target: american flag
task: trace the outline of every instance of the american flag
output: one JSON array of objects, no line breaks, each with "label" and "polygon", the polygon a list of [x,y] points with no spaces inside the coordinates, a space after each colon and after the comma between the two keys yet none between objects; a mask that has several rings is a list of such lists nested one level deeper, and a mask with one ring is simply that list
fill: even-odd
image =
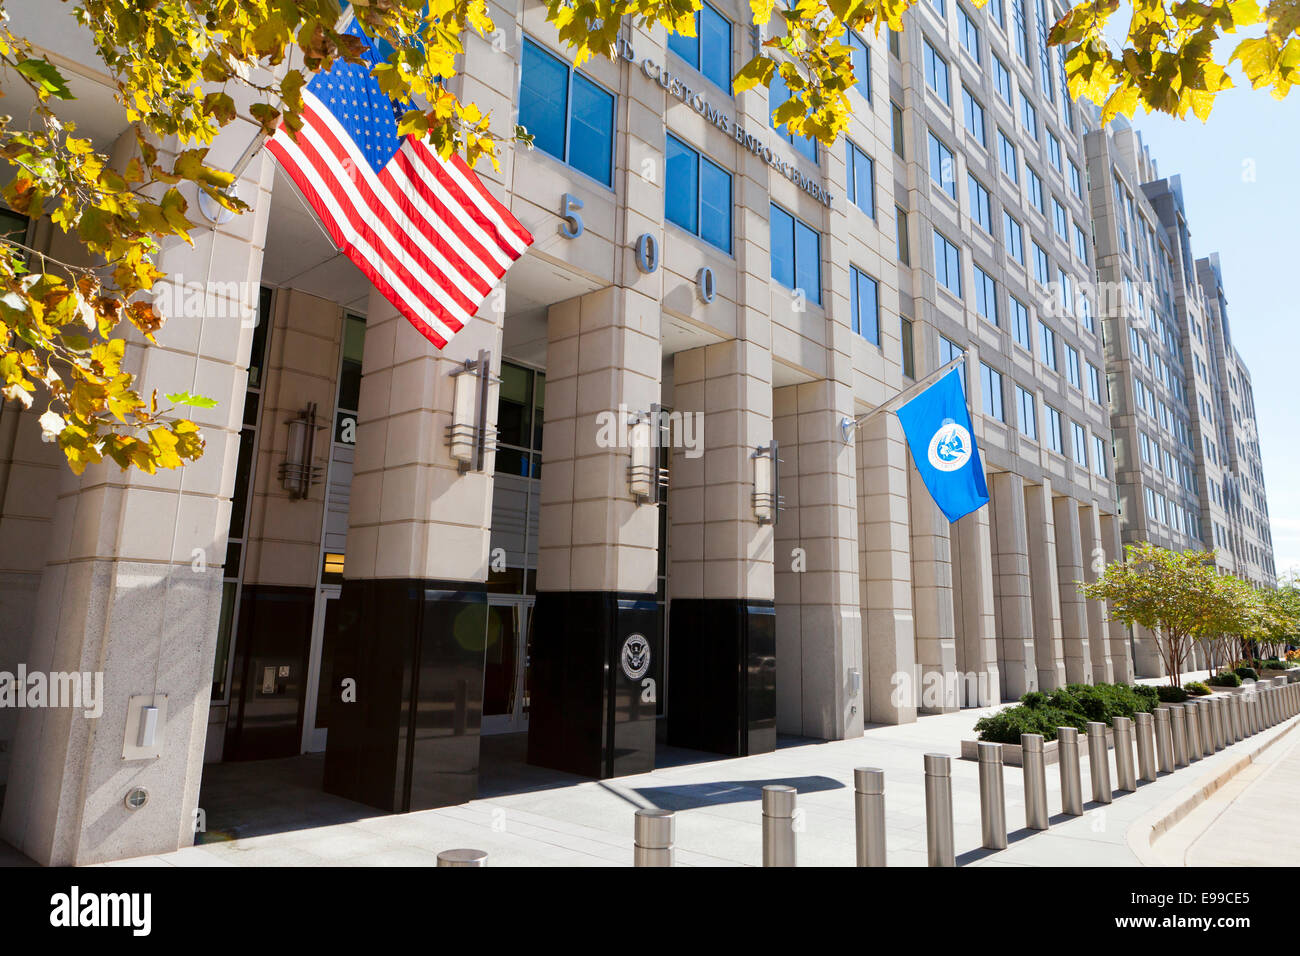
[{"label": "american flag", "polygon": [[406,107],[393,103],[369,74],[370,65],[384,59],[354,21],[345,30],[367,43],[366,64],[337,63],[331,71],[315,76],[304,89],[304,123],[296,138],[282,125],[267,146],[307,199],[338,248],[354,262],[384,296],[439,350],[468,322],[511,264],[524,253],[534,238],[488,190],[458,154],[445,162],[419,138],[397,136],[397,120]]}]

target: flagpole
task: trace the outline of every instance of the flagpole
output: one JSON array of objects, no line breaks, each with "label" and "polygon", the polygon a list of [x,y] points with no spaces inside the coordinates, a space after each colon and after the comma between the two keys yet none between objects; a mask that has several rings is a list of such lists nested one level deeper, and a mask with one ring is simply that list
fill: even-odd
[{"label": "flagpole", "polygon": [[922,377],[911,385],[901,390],[872,410],[857,417],[843,416],[840,425],[846,442],[850,441],[850,430],[860,428],[863,424],[877,415],[892,410],[892,406],[957,365],[965,361],[965,352],[952,359],[944,365]]}]

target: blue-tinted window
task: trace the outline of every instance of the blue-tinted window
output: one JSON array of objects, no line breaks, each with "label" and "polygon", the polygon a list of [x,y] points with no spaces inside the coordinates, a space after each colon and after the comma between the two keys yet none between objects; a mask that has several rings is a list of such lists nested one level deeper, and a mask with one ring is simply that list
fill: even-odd
[{"label": "blue-tinted window", "polygon": [[870,52],[865,42],[855,33],[849,32],[847,44],[850,48],[855,78],[854,88],[866,99],[871,100]]},{"label": "blue-tinted window", "polygon": [[796,288],[804,291],[808,299],[817,303],[821,303],[820,284],[820,237],[818,232],[796,219],[795,224],[795,250]]},{"label": "blue-tinted window", "polygon": [[671,135],[667,137],[666,160],[666,219],[693,233],[698,233],[699,221],[699,158],[697,153]]},{"label": "blue-tinted window", "polygon": [[703,158],[701,164],[700,236],[706,241],[727,252],[731,252],[732,226],[732,179],[730,174],[707,158]]},{"label": "blue-tinted window", "polygon": [[971,218],[987,232],[991,232],[991,213],[990,196],[988,192],[973,174],[968,174],[968,195]]},{"label": "blue-tinted window", "polygon": [[795,287],[794,245],[794,218],[782,209],[774,205],[771,207],[770,226],[770,250],[772,278],[789,289]]},{"label": "blue-tinted window", "polygon": [[880,342],[879,329],[878,284],[876,280],[852,266],[850,272],[851,321],[853,331],[879,346]]},{"label": "blue-tinted window", "polygon": [[872,159],[852,142],[846,138],[847,186],[848,200],[857,206],[870,217],[875,217],[874,200],[874,164]]},{"label": "blue-tinted window", "polygon": [[564,63],[531,42],[525,41],[523,51],[519,113],[519,123],[527,127],[537,148],[562,160],[566,158],[565,146],[566,136],[568,81],[568,68]]},{"label": "blue-tinted window", "polygon": [[524,44],[521,78],[519,121],[534,137],[535,146],[606,185],[612,185],[614,96],[555,56],[527,39]]},{"label": "blue-tinted window", "polygon": [[732,51],[731,22],[707,4],[695,13],[695,37],[689,37],[676,33],[669,36],[669,49],[686,61],[718,86],[730,93],[732,76],[731,61]]},{"label": "blue-tinted window", "polygon": [[947,61],[941,57],[927,39],[924,43],[924,66],[925,78],[928,86],[939,95],[945,104],[950,104],[950,92],[949,69]]},{"label": "blue-tinted window", "polygon": [[820,236],[816,231],[773,203],[771,207],[770,230],[770,247],[773,279],[789,288],[802,291],[809,300],[820,304]]},{"label": "blue-tinted window", "polygon": [[935,229],[934,236],[935,258],[935,272],[938,283],[960,298],[962,294],[960,258],[959,248]]},{"label": "blue-tinted window", "polygon": [[994,64],[995,86],[998,93],[1010,107],[1012,101],[1012,94],[1011,77],[1008,69],[998,56],[993,57]]},{"label": "blue-tinted window", "polygon": [[963,84],[963,107],[965,126],[967,130],[978,142],[982,146],[986,146],[985,121],[985,115],[983,107]]},{"label": "blue-tinted window", "polygon": [[607,185],[612,183],[612,169],[614,96],[580,74],[573,75],[572,96],[571,140],[569,161],[574,167]]},{"label": "blue-tinted window", "polygon": [[668,220],[697,235],[726,252],[731,252],[731,177],[728,172],[673,136],[668,134],[666,150],[666,188],[665,215]]},{"label": "blue-tinted window", "polygon": [[817,163],[817,144],[813,137],[796,135],[789,132],[784,124],[778,125],[775,119],[775,110],[791,98],[790,90],[779,72],[774,72],[769,88],[769,106],[771,114],[771,125],[774,130],[812,162]]},{"label": "blue-tinted window", "polygon": [[951,150],[930,131],[929,136],[929,169],[932,181],[939,185],[952,199],[956,200],[955,163]]}]

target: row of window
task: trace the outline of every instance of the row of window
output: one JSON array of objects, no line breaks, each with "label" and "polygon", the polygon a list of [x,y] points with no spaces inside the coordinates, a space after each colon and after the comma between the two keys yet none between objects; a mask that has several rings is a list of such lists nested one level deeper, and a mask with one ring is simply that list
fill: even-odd
[{"label": "row of window", "polygon": [[[1042,442],[1053,452],[1065,456],[1064,419],[1059,410],[1044,402],[1041,433],[1035,393],[1014,383],[1016,424],[1021,434],[1029,439]],[[982,411],[986,416],[1000,422],[1006,423],[1004,375],[981,360],[980,375]],[[1075,463],[1084,468],[1089,467],[1089,454],[1086,428],[1079,422],[1069,421],[1071,434],[1070,455]],[[1094,472],[1104,478],[1108,475],[1106,444],[1101,436],[1094,435],[1091,462]],[[942,336],[939,359],[942,364],[964,354],[964,350]],[[964,381],[964,363],[961,367]]]}]

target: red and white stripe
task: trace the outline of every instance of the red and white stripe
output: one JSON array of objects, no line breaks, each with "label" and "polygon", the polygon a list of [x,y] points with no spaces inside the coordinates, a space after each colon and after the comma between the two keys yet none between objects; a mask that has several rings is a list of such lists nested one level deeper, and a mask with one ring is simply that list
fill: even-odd
[{"label": "red and white stripe", "polygon": [[534,239],[457,154],[445,162],[421,140],[409,136],[384,170],[374,173],[354,142],[313,94],[304,91],[303,126],[295,140],[284,126],[268,141],[268,147],[305,196],[339,250],[347,254],[378,290],[439,350],[469,321],[510,265],[524,253]]}]

